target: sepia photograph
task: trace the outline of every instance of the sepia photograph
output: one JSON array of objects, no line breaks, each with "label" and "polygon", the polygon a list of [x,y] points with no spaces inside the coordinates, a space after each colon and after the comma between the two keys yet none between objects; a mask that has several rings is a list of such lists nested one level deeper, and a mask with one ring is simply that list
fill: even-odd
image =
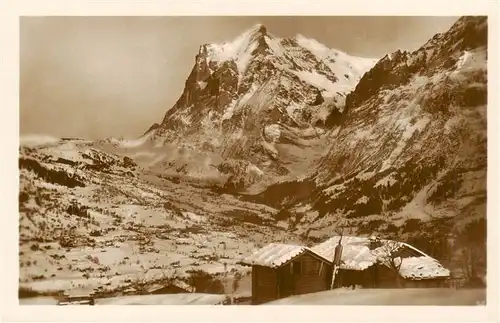
[{"label": "sepia photograph", "polygon": [[493,286],[488,266],[487,172],[488,40],[489,15],[439,16],[341,15],[139,16],[19,16],[19,63],[18,232],[18,300],[21,310],[31,305],[211,305],[259,307],[263,305],[404,306],[464,306],[487,307],[487,288]]}]

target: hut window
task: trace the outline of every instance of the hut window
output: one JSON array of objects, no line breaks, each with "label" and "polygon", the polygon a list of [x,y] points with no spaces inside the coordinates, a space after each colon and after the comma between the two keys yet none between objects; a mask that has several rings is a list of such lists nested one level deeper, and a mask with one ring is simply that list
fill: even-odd
[{"label": "hut window", "polygon": [[293,261],[292,266],[293,274],[296,275],[301,275],[302,273],[302,264],[300,260],[296,260],[298,261]]}]

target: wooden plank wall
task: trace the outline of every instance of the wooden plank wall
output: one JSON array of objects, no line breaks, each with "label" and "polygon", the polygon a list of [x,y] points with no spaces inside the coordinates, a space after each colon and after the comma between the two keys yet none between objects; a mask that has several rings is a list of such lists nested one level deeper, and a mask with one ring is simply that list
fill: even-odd
[{"label": "wooden plank wall", "polygon": [[417,280],[413,280],[405,279],[404,282],[404,287],[407,288],[431,288],[444,287],[445,285],[445,280],[441,279],[431,279]]},{"label": "wooden plank wall", "polygon": [[322,261],[308,254],[305,254],[295,260],[301,260],[302,266],[302,271],[301,275],[294,275],[295,287],[295,294],[301,294],[312,293],[322,291],[329,289],[329,277],[331,280],[331,266],[326,263],[323,263],[323,267],[320,274],[320,270]]},{"label": "wooden plank wall", "polygon": [[[339,270],[339,281],[337,287],[355,285],[360,285],[366,288],[430,287],[437,287],[443,284],[443,280],[413,281],[400,278],[398,283],[397,273],[384,266],[375,265],[363,271]],[[301,262],[301,274],[293,273],[293,281],[294,289],[293,294],[297,295],[318,292],[330,289],[330,281],[332,273],[332,267],[327,263],[306,253],[293,261]],[[280,278],[278,274],[279,270],[261,266],[252,266],[252,304],[260,304],[274,300],[279,299],[279,286]],[[289,264],[285,267],[290,268]]]},{"label": "wooden plank wall", "polygon": [[252,266],[252,304],[259,304],[277,299],[278,297],[278,286],[277,271],[271,268],[260,266]]},{"label": "wooden plank wall", "polygon": [[444,281],[439,279],[419,280],[411,280],[400,277],[398,279],[398,274],[386,266],[380,265],[374,265],[362,271],[348,270],[340,270],[338,280],[336,287],[352,287],[352,285],[358,285],[364,288],[408,288],[431,287],[440,287],[444,285]]},{"label": "wooden plank wall", "polygon": [[377,264],[371,267],[376,267],[377,273],[377,282],[376,287],[379,288],[396,288],[403,287],[403,279],[399,277],[397,273],[393,270],[383,265],[379,265]]}]

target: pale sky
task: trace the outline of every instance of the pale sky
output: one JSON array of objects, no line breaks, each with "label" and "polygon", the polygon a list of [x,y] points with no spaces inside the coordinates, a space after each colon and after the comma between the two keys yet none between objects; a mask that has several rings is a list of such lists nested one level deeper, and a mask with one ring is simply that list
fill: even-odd
[{"label": "pale sky", "polygon": [[398,49],[411,51],[418,48],[436,33],[446,31],[459,17],[349,17],[345,16],[301,17],[272,16],[262,17],[22,17],[20,24],[20,134],[45,134],[60,137],[76,137],[92,139],[101,139],[109,137],[137,137],[147,130],[151,124],[161,121],[165,113],[181,95],[185,81],[191,70],[200,44],[230,40],[257,23],[263,23],[269,32],[279,37],[290,37],[299,33],[334,48],[359,56],[379,58]]}]

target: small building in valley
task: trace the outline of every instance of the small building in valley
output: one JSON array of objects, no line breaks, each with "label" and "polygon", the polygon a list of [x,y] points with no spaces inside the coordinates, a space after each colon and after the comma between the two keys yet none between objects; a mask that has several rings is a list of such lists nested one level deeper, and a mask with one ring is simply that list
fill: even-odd
[{"label": "small building in valley", "polygon": [[255,252],[241,262],[243,265],[252,266],[252,304],[259,304],[293,295],[317,292],[326,290],[329,288],[332,275],[332,262],[324,257],[303,246],[277,243],[271,243]]},{"label": "small building in valley", "polygon": [[145,290],[147,294],[173,294],[186,293],[190,293],[194,292],[194,288],[190,286],[186,283],[182,281],[178,280],[174,280],[167,283],[157,283],[146,286]]},{"label": "small building in valley", "polygon": [[68,290],[63,293],[62,297],[59,298],[57,305],[94,305],[95,303],[94,296],[95,298],[95,291],[88,289],[71,289],[73,290]]},{"label": "small building in valley", "polygon": [[168,280],[162,279],[154,282],[150,282],[142,284],[138,286],[129,286],[118,294],[119,296],[142,295],[160,295],[171,294],[192,293],[196,290],[191,286],[190,286],[185,282],[179,279],[172,279]]}]

